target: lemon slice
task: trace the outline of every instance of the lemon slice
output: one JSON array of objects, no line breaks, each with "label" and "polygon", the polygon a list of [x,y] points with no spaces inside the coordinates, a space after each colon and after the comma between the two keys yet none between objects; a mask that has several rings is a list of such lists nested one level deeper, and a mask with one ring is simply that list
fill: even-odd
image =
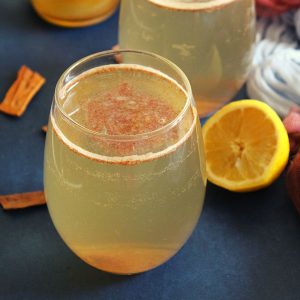
[{"label": "lemon slice", "polygon": [[287,133],[282,122],[274,110],[264,103],[256,100],[240,100],[229,104],[225,106],[210,118],[203,127],[203,133],[207,164],[208,179],[215,184],[229,190],[239,192],[253,191],[270,185],[281,173],[286,165],[289,155],[289,141]]}]

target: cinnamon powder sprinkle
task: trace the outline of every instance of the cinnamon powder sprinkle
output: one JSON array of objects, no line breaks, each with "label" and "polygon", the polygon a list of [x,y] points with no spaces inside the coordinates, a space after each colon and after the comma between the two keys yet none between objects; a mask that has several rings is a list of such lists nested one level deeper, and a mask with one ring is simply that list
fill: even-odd
[{"label": "cinnamon powder sprinkle", "polygon": [[42,205],[46,204],[45,196],[43,191],[34,191],[36,192],[23,193],[19,194],[5,195],[0,196],[0,204],[2,205],[3,209],[8,210],[20,209],[29,207]]},{"label": "cinnamon powder sprinkle", "polygon": [[33,71],[29,68],[27,66],[23,65],[18,72],[17,78],[5,95],[4,99],[0,105],[0,111],[9,115],[20,117],[25,111],[34,96],[39,90],[45,82],[45,78],[38,73]]}]

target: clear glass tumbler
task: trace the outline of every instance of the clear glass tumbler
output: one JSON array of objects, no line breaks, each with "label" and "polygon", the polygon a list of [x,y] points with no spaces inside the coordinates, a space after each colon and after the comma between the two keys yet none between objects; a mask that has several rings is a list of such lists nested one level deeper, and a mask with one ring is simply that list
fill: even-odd
[{"label": "clear glass tumbler", "polygon": [[[109,51],[92,55],[77,62],[65,71],[57,83],[51,111],[45,149],[44,172],[45,193],[50,214],[56,228],[62,238],[72,251],[87,263],[101,270],[119,274],[132,274],[149,270],[165,262],[181,248],[191,234],[197,223],[202,209],[206,185],[205,163],[200,125],[188,79],[180,69],[169,61],[155,54],[128,50],[119,52]],[[116,54],[121,54],[128,63],[115,64],[114,58]]]},{"label": "clear glass tumbler", "polygon": [[32,5],[41,18],[47,21],[56,25],[67,27],[80,27],[92,25],[103,21],[113,14],[119,4],[119,0],[31,0]]},{"label": "clear glass tumbler", "polygon": [[244,83],[250,69],[255,38],[255,13],[254,0],[123,0],[121,4],[119,28],[119,43],[121,49],[137,49],[154,52],[169,59],[178,65],[185,73],[190,81],[198,110],[199,116],[205,116],[218,109],[233,97]]}]

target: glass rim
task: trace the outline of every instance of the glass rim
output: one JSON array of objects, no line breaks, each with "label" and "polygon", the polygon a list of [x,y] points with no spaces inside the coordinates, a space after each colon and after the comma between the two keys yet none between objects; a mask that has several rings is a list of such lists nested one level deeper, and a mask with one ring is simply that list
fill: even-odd
[{"label": "glass rim", "polygon": [[[58,81],[55,88],[54,99],[54,104],[65,119],[77,128],[86,133],[95,136],[100,137],[106,140],[127,141],[139,140],[149,138],[158,135],[163,132],[169,131],[171,129],[183,119],[189,108],[192,104],[193,100],[192,89],[189,81],[187,77],[183,71],[174,63],[167,59],[157,54],[151,52],[138,50],[126,49],[120,50],[108,50],[100,52],[95,53],[85,57],[77,61],[71,65],[63,72]],[[178,82],[173,78],[184,90],[187,95],[186,101],[183,107],[173,120],[163,126],[152,131],[137,134],[133,135],[110,135],[101,133],[91,129],[87,128],[67,115],[63,108],[59,102],[59,92],[65,87],[64,81],[73,69],[81,65],[92,60],[97,59],[108,56],[114,56],[122,53],[129,53],[141,55],[147,55],[157,59],[161,61],[165,64],[170,66],[181,78],[183,82],[184,86]],[[119,63],[125,65],[127,63]],[[162,74],[167,75],[163,71]]]}]

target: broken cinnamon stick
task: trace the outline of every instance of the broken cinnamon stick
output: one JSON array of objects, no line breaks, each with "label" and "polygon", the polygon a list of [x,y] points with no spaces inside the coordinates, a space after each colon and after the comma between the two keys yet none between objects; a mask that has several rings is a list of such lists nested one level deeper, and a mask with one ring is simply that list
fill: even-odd
[{"label": "broken cinnamon stick", "polygon": [[20,117],[25,111],[34,96],[45,82],[45,78],[38,73],[33,71],[29,68],[27,66],[23,65],[18,72],[17,78],[7,92],[1,104],[0,102],[0,111],[7,114]]},{"label": "broken cinnamon stick", "polygon": [[25,208],[29,207],[42,205],[46,204],[45,196],[43,191],[34,191],[36,192],[22,193],[18,194],[4,195],[0,196],[0,203],[5,210],[9,210]]},{"label": "broken cinnamon stick", "polygon": [[42,131],[46,133],[47,133],[48,127],[47,125],[46,125],[42,127]]},{"label": "broken cinnamon stick", "polygon": [[[122,55],[123,54],[119,53],[114,55],[114,59],[116,63],[122,63],[123,61]],[[120,47],[118,43],[117,45],[113,46],[112,49],[113,50],[115,51],[120,50]]]}]

